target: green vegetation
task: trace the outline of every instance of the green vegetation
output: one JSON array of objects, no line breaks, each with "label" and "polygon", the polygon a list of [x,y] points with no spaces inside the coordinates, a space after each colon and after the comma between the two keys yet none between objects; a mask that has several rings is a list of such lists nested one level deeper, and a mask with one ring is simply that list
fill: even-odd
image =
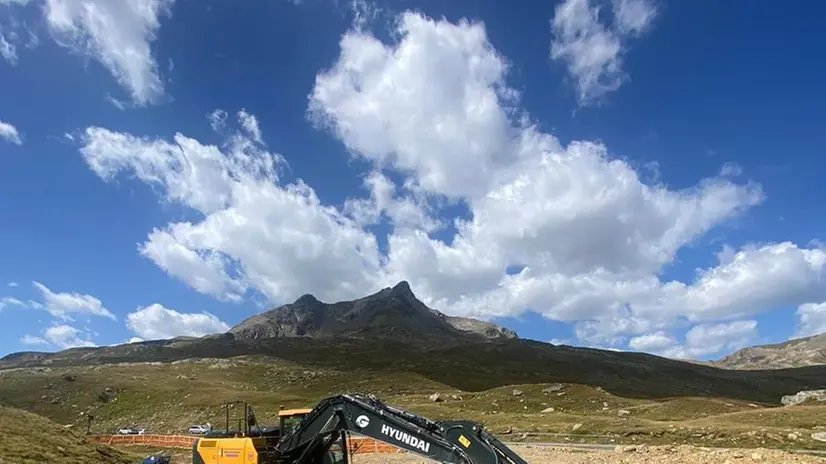
[{"label": "green vegetation", "polygon": [[57,464],[131,464],[139,461],[139,456],[105,446],[90,444],[82,435],[37,415],[16,409],[0,406],[0,462],[27,464],[40,464],[44,463]]},{"label": "green vegetation", "polygon": [[[223,403],[239,400],[251,403],[261,424],[276,424],[278,407],[310,407],[323,397],[344,392],[374,393],[387,403],[434,418],[465,418],[481,422],[507,441],[539,441],[678,444],[826,449],[826,444],[812,440],[810,435],[826,426],[826,406],[781,407],[747,401],[695,396],[652,398],[621,396],[600,387],[554,382],[523,383],[480,390],[463,390],[415,372],[347,367],[346,371],[267,358],[245,357],[228,359],[206,359],[168,363],[136,363],[88,366],[24,368],[0,371],[0,403],[35,412],[62,424],[74,424],[74,429],[85,431],[89,414],[95,417],[91,424],[92,433],[112,433],[121,426],[145,427],[148,433],[172,434],[185,432],[188,425],[210,423],[217,428],[225,427]],[[433,393],[439,393],[439,401],[433,401]]]}]

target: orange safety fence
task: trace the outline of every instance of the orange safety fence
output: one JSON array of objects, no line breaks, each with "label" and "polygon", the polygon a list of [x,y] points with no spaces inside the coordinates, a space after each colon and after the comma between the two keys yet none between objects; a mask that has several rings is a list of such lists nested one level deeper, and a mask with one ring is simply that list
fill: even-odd
[{"label": "orange safety fence", "polygon": [[[139,435],[86,435],[89,442],[115,446],[149,446],[165,448],[191,448],[198,437],[186,435],[155,435],[147,434]],[[405,453],[406,451],[374,439],[363,437],[349,437],[348,442],[349,453],[354,454],[395,453]]]},{"label": "orange safety fence", "polygon": [[166,448],[191,448],[196,438],[195,436],[177,435],[150,435],[146,434],[136,435],[88,435],[87,438],[90,442],[116,446],[138,445],[149,446],[154,446]]}]

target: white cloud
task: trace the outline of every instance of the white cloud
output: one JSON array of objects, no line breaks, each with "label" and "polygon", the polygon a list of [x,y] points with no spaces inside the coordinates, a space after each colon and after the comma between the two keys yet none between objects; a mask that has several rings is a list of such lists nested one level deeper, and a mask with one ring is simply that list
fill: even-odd
[{"label": "white cloud", "polygon": [[0,300],[0,310],[4,309],[4,308],[12,306],[17,306],[24,307],[27,305],[18,299],[13,297],[2,297]]},{"label": "white cloud", "polygon": [[198,291],[227,300],[237,300],[251,287],[274,301],[282,301],[311,290],[318,292],[320,297],[334,299],[361,294],[373,288],[379,262],[376,239],[334,208],[322,205],[313,190],[302,182],[282,186],[276,169],[284,161],[281,156],[265,151],[243,133],[232,133],[223,147],[207,146],[178,133],[173,143],[158,139],[144,139],[99,128],[88,128],[84,134],[82,152],[89,166],[104,179],[111,179],[120,171],[133,171],[141,180],[161,188],[167,201],[179,202],[200,213],[203,221],[175,223],[152,231],[140,251],[168,273],[183,280]]},{"label": "white cloud", "polygon": [[568,72],[576,82],[578,100],[581,106],[586,106],[600,99],[606,94],[617,90],[627,78],[622,69],[624,49],[624,42],[630,36],[640,36],[648,29],[657,15],[657,9],[653,4],[643,0],[614,0],[613,5],[614,23],[610,26],[606,26],[599,16],[603,13],[599,6],[592,6],[589,0],[566,0],[555,8],[551,23],[552,39],[550,53],[551,59],[566,64]]},{"label": "white cloud", "polygon": [[101,300],[91,295],[74,292],[67,292],[55,293],[44,285],[38,282],[33,282],[34,287],[41,293],[43,302],[39,309],[44,309],[53,316],[61,320],[72,320],[72,315],[79,314],[79,315],[100,316],[115,320],[115,315],[103,305]]},{"label": "white cloud", "polygon": [[253,115],[249,114],[246,110],[243,109],[238,112],[238,118],[239,122],[250,138],[258,144],[263,144],[262,136],[257,118]]},{"label": "white cloud", "polygon": [[219,133],[225,127],[227,116],[228,118],[227,112],[221,109],[217,109],[208,115],[208,119],[213,130]]},{"label": "white cloud", "polygon": [[160,19],[171,10],[174,0],[46,0],[44,14],[48,25],[58,43],[76,52],[97,60],[112,74],[121,86],[128,90],[133,101],[140,106],[157,102],[164,92],[163,84],[158,72],[158,67],[150,46],[160,26]]},{"label": "white cloud", "polygon": [[821,303],[808,303],[800,305],[797,310],[796,314],[799,320],[799,327],[793,338],[798,338],[816,335],[826,333],[826,302]]},{"label": "white cloud", "polygon": [[43,338],[30,335],[24,335],[20,340],[22,344],[29,345],[47,345],[50,343]]},{"label": "white cloud", "polygon": [[173,338],[179,336],[190,336],[199,337],[210,334],[226,332],[230,327],[225,323],[212,314],[206,312],[198,313],[183,313],[168,309],[159,304],[152,304],[127,315],[127,327],[137,335],[130,342],[135,341],[165,339]]},{"label": "white cloud", "polygon": [[0,33],[0,55],[9,62],[13,66],[17,64],[18,58],[16,50],[16,46],[8,41],[3,33]]},{"label": "white cloud", "polygon": [[757,335],[757,322],[752,319],[722,323],[697,325],[687,332],[685,336],[686,341],[684,345],[673,346],[669,348],[661,349],[663,355],[674,358],[689,359],[696,359],[726,351],[734,351],[742,348],[753,342]]},{"label": "white cloud", "polygon": [[663,331],[659,331],[654,333],[638,336],[631,339],[628,344],[629,348],[637,350],[649,352],[662,350],[677,344],[677,342],[671,334]]},{"label": "white cloud", "polygon": [[646,0],[613,0],[613,13],[615,17],[615,27],[617,31],[623,34],[638,35],[643,33],[648,29],[658,13],[657,9],[654,4]]},{"label": "white cloud", "polygon": [[97,346],[94,342],[90,340],[87,332],[85,338],[80,337],[83,331],[68,325],[54,325],[45,330],[42,337],[38,337],[30,335],[26,335],[21,338],[21,343],[29,345],[53,345],[61,349],[66,349],[80,347],[93,347]]},{"label": "white cloud", "polygon": [[12,4],[25,5],[31,2],[31,0],[0,0],[0,5],[5,4]]},{"label": "white cloud", "polygon": [[47,328],[44,333],[44,336],[46,340],[62,349],[65,349],[79,347],[93,347],[97,346],[95,343],[88,339],[83,339],[78,336],[83,332],[76,328],[66,325],[58,325]]},{"label": "white cloud", "polygon": [[726,162],[722,167],[720,173],[721,176],[738,176],[742,174],[742,170],[741,166],[736,163],[730,162]]},{"label": "white cloud", "polygon": [[17,287],[20,285],[16,282],[8,282],[7,286],[8,285],[10,287]]},{"label": "white cloud", "polygon": [[[519,93],[506,85],[507,63],[488,42],[483,25],[465,21],[453,24],[408,13],[399,18],[396,45],[387,45],[368,34],[354,30],[342,36],[340,58],[317,77],[308,108],[313,121],[339,138],[351,153],[373,163],[365,178],[368,196],[348,199],[341,209],[321,204],[312,188],[301,182],[285,184],[277,174],[284,158],[265,150],[241,118],[222,146],[208,146],[178,133],[173,140],[143,138],[95,127],[86,129],[80,149],[91,169],[107,181],[124,172],[158,188],[164,200],[181,203],[200,215],[197,221],[166,224],[151,231],[139,251],[169,273],[202,293],[236,301],[252,289],[275,303],[287,302],[308,291],[327,301],[359,297],[404,278],[425,302],[450,314],[480,317],[517,316],[529,308],[553,320],[574,322],[578,340],[610,348],[628,343],[665,349],[665,340],[676,328],[691,328],[682,353],[700,353],[691,340],[720,338],[715,329],[748,335],[748,326],[713,324],[746,318],[773,307],[815,301],[822,290],[826,249],[783,243],[760,244],[722,251],[717,265],[700,271],[691,282],[662,280],[660,272],[675,261],[677,252],[765,200],[759,185],[720,177],[705,179],[684,191],[644,182],[634,168],[598,143],[579,140],[563,146],[555,136],[540,131],[519,107]],[[388,255],[379,253],[378,238],[363,227],[389,218]],[[469,219],[443,218],[445,208],[468,207]],[[228,122],[224,111],[208,119],[222,132]],[[624,18],[625,31],[643,30],[642,22]],[[728,338],[715,345],[725,349],[737,343]],[[428,234],[437,230],[448,237],[444,242]],[[398,186],[386,172],[404,175]],[[505,271],[512,265],[523,269],[512,276]]]},{"label": "white cloud", "polygon": [[9,123],[0,120],[0,137],[11,143],[18,145],[22,145],[22,141],[20,138],[18,130],[15,126]]}]

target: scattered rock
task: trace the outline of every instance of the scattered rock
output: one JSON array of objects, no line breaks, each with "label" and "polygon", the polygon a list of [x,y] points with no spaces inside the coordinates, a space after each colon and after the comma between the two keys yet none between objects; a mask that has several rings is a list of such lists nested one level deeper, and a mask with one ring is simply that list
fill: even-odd
[{"label": "scattered rock", "polygon": [[560,384],[556,384],[550,385],[550,386],[542,390],[542,392],[547,393],[551,393],[563,390],[564,389],[564,385]]},{"label": "scattered rock", "polygon": [[438,402],[442,401],[441,395],[437,392],[430,395],[428,398],[431,402]]},{"label": "scattered rock", "polygon": [[523,392],[521,390],[517,389],[513,389],[512,393],[514,397],[515,396],[519,396],[523,395]]},{"label": "scattered rock", "polygon": [[628,453],[633,453],[637,451],[637,446],[633,445],[618,445],[614,448],[617,452]]},{"label": "scattered rock", "polygon": [[826,388],[821,390],[807,390],[801,391],[793,395],[786,395],[781,398],[781,403],[786,406],[792,406],[803,403],[807,401],[826,401]]},{"label": "scattered rock", "polygon": [[578,423],[572,426],[572,430],[577,430],[583,426],[583,424],[582,423]]},{"label": "scattered rock", "polygon": [[761,453],[757,452],[753,452],[751,455],[751,459],[754,461],[760,461],[763,459],[763,455]]},{"label": "scattered rock", "polygon": [[451,399],[460,401],[463,400],[463,397],[459,395],[451,395]]},{"label": "scattered rock", "polygon": [[555,412],[555,408],[553,407],[549,407],[544,409],[540,412],[545,413]]},{"label": "scattered rock", "polygon": [[505,434],[509,434],[513,433],[513,430],[510,426],[501,433]]},{"label": "scattered rock", "polygon": [[826,442],[826,432],[819,432],[811,434],[811,438],[817,441]]},{"label": "scattered rock", "polygon": [[618,410],[618,416],[626,416],[631,414],[631,411],[623,409],[619,409],[621,410]]},{"label": "scattered rock", "polygon": [[798,440],[800,438],[799,434],[792,432],[793,433],[789,433],[787,436],[788,439],[794,441]]}]

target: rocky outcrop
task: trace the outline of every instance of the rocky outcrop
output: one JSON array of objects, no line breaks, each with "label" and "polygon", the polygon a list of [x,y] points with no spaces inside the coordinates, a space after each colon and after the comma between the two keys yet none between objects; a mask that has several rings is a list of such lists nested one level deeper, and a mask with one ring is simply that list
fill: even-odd
[{"label": "rocky outcrop", "polygon": [[786,406],[791,406],[801,404],[805,402],[812,401],[826,402],[826,390],[808,390],[806,391],[801,391],[793,395],[786,395],[781,398],[781,403]]}]

